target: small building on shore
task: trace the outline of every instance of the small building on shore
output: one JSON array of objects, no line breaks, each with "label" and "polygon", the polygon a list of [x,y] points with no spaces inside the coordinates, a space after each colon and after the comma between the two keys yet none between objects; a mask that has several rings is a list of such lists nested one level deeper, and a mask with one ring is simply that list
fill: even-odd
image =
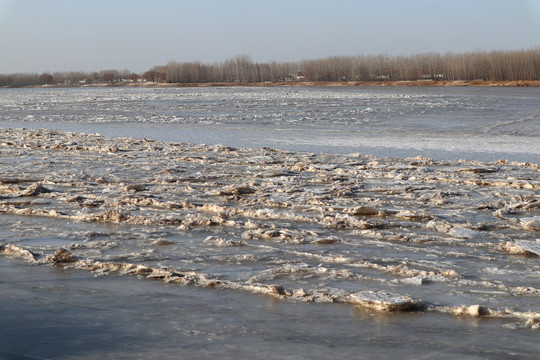
[{"label": "small building on shore", "polygon": [[286,76],[284,80],[287,82],[292,82],[305,81],[305,76],[303,72],[297,72],[293,73],[290,73],[290,74]]}]

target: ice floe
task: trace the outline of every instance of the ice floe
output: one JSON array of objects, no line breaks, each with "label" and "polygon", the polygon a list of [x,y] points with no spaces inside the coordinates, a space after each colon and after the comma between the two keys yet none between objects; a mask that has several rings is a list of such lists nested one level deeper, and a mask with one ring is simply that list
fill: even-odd
[{"label": "ice floe", "polygon": [[533,299],[540,297],[540,264],[536,258],[540,253],[537,237],[540,207],[539,164],[512,162],[487,163],[462,161],[438,161],[425,158],[399,159],[368,156],[303,153],[264,148],[256,149],[184,144],[45,130],[1,129],[0,215],[6,223],[0,253],[33,264],[90,271],[99,276],[116,273],[172,283],[255,293],[289,301],[351,304],[372,311],[433,311],[460,316],[519,319],[524,327],[535,328],[540,308]]}]

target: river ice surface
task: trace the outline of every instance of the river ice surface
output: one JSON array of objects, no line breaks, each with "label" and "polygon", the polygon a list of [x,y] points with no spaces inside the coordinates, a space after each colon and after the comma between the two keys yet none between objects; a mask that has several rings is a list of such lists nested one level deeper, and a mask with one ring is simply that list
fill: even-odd
[{"label": "river ice surface", "polygon": [[440,159],[465,159],[495,161],[503,157],[509,160],[540,162],[540,88],[499,88],[331,87],[214,87],[210,88],[86,88],[64,89],[0,89],[0,127],[26,127],[99,133],[110,136],[123,136],[192,143],[220,144],[238,147],[269,147],[293,150],[347,154],[357,152],[379,156],[407,157],[420,155]]},{"label": "river ice surface", "polygon": [[[403,358],[476,359],[537,358],[540,321],[540,183],[538,157],[538,119],[534,109],[537,89],[358,89],[354,88],[202,89],[4,89],[0,146],[0,320],[0,359],[174,358],[240,358],[309,359],[392,358],[398,351]],[[344,142],[350,129],[363,127],[383,140],[381,146],[350,146],[323,140],[330,131]],[[431,145],[407,149],[396,159],[390,138],[420,139],[421,132]],[[360,103],[379,113],[377,122],[352,118]],[[485,147],[471,141],[489,137],[498,147]],[[455,148],[431,139],[462,139]],[[400,111],[404,113],[402,125],[390,124]],[[420,107],[431,115],[413,120]],[[457,102],[446,115],[442,102]],[[48,127],[62,130],[13,129],[17,127]],[[416,156],[431,149],[435,158]],[[436,113],[443,117],[426,126]],[[376,107],[373,97],[387,105]],[[367,155],[378,150],[383,157]],[[296,133],[305,127],[312,133]]]}]

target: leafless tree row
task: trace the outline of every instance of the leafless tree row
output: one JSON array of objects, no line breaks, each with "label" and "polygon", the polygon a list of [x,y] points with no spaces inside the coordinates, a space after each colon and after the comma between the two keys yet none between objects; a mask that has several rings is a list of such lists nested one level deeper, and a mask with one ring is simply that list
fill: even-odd
[{"label": "leafless tree row", "polygon": [[319,59],[287,63],[270,62],[266,63],[255,63],[249,55],[239,55],[221,62],[206,64],[199,62],[178,62],[172,61],[165,65],[155,67],[140,75],[127,71],[105,70],[98,73],[70,72],[44,73],[0,75],[0,86],[16,87],[21,86],[55,84],[75,84],[102,83],[111,84],[142,81],[157,83],[241,83],[295,81],[386,81],[444,80],[529,81],[540,80],[540,48],[514,51],[478,51],[466,53],[448,53],[444,54],[430,53],[408,56],[368,55],[331,57]]},{"label": "leafless tree row", "polygon": [[98,72],[64,72],[44,73],[40,74],[34,73],[20,73],[4,75],[0,73],[0,86],[11,87],[20,87],[38,85],[52,85],[56,84],[67,85],[98,84],[112,84],[130,81],[132,82],[136,81],[141,77],[137,74],[131,73],[127,70],[122,71],[114,70],[105,70]]},{"label": "leafless tree row", "polygon": [[448,53],[443,55],[435,53],[430,53],[405,57],[401,56],[392,57],[385,55],[371,56],[337,57],[315,60],[301,61],[300,66],[304,71],[307,80],[322,81],[357,80],[361,81],[380,80],[408,81],[432,79],[437,80],[461,80],[514,81],[524,80],[529,81],[540,80],[540,48],[536,49],[516,51],[497,51],[487,52],[479,51],[460,54]]},{"label": "leafless tree row", "polygon": [[499,81],[540,80],[540,48],[516,51],[495,51],[489,52],[479,51],[459,54],[451,53],[444,54],[432,53],[408,56],[368,55],[332,57],[313,60],[304,60],[293,63],[254,63],[248,55],[240,55],[221,63],[207,64],[196,62],[185,63],[171,62],[164,66],[159,66],[142,75],[144,80],[174,83],[227,82],[247,83],[256,82],[296,81],[300,80],[315,81],[379,81],[390,80],[397,81],[434,80],[476,80]]},{"label": "leafless tree row", "polygon": [[157,66],[150,70],[142,74],[142,79],[146,81],[157,82],[180,83],[205,83],[209,82],[242,83],[249,83],[269,81],[272,82],[283,81],[288,76],[298,70],[300,65],[297,63],[279,63],[275,62],[267,63],[254,63],[249,55],[238,55],[233,58],[224,61],[211,64],[205,64],[198,62],[191,62],[179,63],[173,61],[164,66]]}]

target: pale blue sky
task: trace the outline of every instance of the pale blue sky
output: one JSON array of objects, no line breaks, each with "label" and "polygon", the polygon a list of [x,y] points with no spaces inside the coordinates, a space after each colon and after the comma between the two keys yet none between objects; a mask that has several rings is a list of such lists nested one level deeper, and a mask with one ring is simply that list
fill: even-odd
[{"label": "pale blue sky", "polygon": [[280,61],[294,61],[344,55],[374,54],[407,55],[430,52],[464,52],[476,50],[517,50],[540,46],[540,0],[264,0],[62,0],[0,0],[0,73],[59,71],[93,71],[113,69],[141,72],[173,60],[181,62],[197,60],[207,63],[224,60],[240,54],[251,55],[255,62]]}]

